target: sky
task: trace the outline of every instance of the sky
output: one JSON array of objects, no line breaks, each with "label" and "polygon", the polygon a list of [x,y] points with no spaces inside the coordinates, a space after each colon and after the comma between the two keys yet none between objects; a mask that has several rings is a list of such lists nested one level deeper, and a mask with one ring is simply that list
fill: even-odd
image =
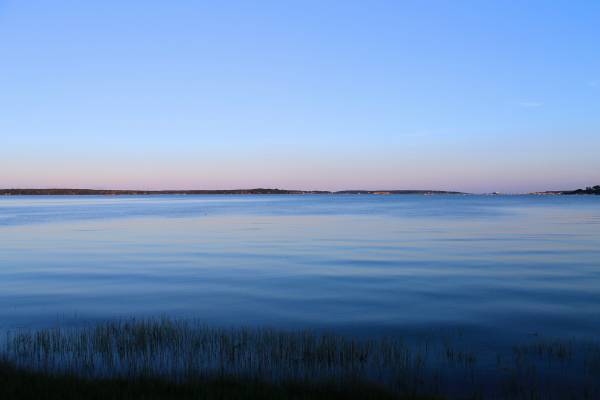
[{"label": "sky", "polygon": [[600,183],[600,1],[591,1],[324,1],[135,1],[0,0],[0,187],[48,187],[158,189],[211,189],[272,187],[292,189],[424,189],[515,192],[576,188]]}]

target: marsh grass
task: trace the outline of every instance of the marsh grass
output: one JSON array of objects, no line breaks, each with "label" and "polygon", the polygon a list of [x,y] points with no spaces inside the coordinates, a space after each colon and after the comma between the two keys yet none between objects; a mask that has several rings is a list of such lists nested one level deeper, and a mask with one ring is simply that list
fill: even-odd
[{"label": "marsh grass", "polygon": [[255,398],[268,398],[280,394],[286,398],[294,397],[291,393],[302,394],[301,388],[315,390],[306,398],[317,398],[316,393],[327,393],[329,398],[339,395],[346,399],[363,392],[359,398],[367,398],[366,393],[379,396],[374,398],[416,398],[420,396],[442,396],[452,398],[498,398],[523,399],[600,398],[600,346],[593,343],[537,339],[525,344],[514,346],[509,354],[480,354],[445,337],[438,339],[432,337],[410,344],[398,337],[357,338],[336,334],[319,333],[310,331],[288,331],[265,328],[213,328],[194,322],[164,318],[160,319],[112,321],[81,328],[59,328],[8,332],[2,341],[0,357],[4,364],[4,373],[26,373],[37,379],[57,380],[68,379],[78,388],[87,388],[101,381],[108,387],[128,384],[131,390],[143,390],[144,384],[136,386],[135,381],[168,390],[198,393],[198,387],[220,390],[223,382],[231,382],[226,387],[235,387],[235,382],[250,390],[268,390]]}]

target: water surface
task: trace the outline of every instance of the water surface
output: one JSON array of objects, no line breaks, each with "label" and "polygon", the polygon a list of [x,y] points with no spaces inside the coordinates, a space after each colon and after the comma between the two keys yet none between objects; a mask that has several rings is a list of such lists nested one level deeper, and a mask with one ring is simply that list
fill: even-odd
[{"label": "water surface", "polygon": [[595,336],[600,330],[600,197],[522,196],[227,195],[201,196],[137,196],[107,197],[45,196],[0,198],[0,328],[43,326],[61,321],[161,315],[196,318],[217,325],[268,325],[280,327],[312,327],[367,332],[453,328],[506,335],[539,333],[564,336]]}]

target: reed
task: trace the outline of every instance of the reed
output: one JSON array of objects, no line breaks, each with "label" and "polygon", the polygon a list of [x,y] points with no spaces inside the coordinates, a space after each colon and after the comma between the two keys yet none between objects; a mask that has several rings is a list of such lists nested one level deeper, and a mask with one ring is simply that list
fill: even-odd
[{"label": "reed", "polygon": [[111,321],[81,328],[57,328],[8,332],[1,342],[0,359],[10,371],[24,371],[57,379],[68,377],[85,382],[156,381],[184,387],[192,382],[259,382],[277,387],[326,387],[330,394],[346,390],[350,383],[370,388],[369,393],[387,393],[399,398],[416,398],[420,396],[475,398],[558,398],[566,392],[574,398],[600,398],[600,346],[593,343],[537,339],[530,343],[514,346],[511,354],[478,354],[445,338],[430,338],[412,345],[397,337],[361,339],[342,335],[309,331],[289,331],[266,328],[214,328],[192,321],[163,318],[159,319]]}]

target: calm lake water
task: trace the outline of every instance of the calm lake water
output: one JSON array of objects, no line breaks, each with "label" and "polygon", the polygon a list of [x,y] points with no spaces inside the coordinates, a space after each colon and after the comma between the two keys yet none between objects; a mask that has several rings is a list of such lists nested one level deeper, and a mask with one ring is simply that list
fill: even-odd
[{"label": "calm lake water", "polygon": [[547,335],[592,336],[600,332],[600,197],[521,196],[377,196],[280,195],[230,196],[152,196],[90,197],[53,196],[0,198],[0,328],[29,327],[74,321],[121,317],[162,315],[197,318],[210,324],[326,328],[367,332],[452,328],[512,335],[541,332]]}]

